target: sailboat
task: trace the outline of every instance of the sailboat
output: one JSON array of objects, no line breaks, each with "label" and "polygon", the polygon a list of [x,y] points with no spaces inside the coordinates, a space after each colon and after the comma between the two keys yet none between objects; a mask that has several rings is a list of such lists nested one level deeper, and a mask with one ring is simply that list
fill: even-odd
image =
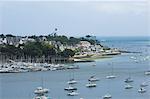
[{"label": "sailboat", "polygon": [[69,91],[76,90],[78,89],[72,86],[70,86],[66,88],[63,90]]},{"label": "sailboat", "polygon": [[113,74],[113,65],[112,68],[111,75],[106,76],[107,79],[113,79],[117,77]]},{"label": "sailboat", "polygon": [[150,70],[147,71],[146,70],[144,74],[146,75],[150,75]]},{"label": "sailboat", "polygon": [[97,83],[88,82],[90,83],[86,84],[86,87],[90,88],[98,86],[95,84]]},{"label": "sailboat", "polygon": [[38,88],[33,92],[36,94],[48,93],[50,91],[48,89],[40,87],[36,87]]},{"label": "sailboat", "polygon": [[71,84],[77,84],[77,82],[74,78],[74,70],[73,72],[73,77],[71,77],[71,79],[66,83]]},{"label": "sailboat", "polygon": [[133,79],[131,77],[127,77],[129,78],[126,78],[124,82],[129,83],[133,82]]},{"label": "sailboat", "polygon": [[33,92],[37,95],[32,99],[49,99],[51,98],[45,95],[46,94],[49,92],[49,89],[44,88],[40,87],[36,87],[38,88]]},{"label": "sailboat", "polygon": [[74,91],[71,91],[66,95],[71,96],[76,96],[80,93],[78,93]]},{"label": "sailboat", "polygon": [[142,87],[147,87],[149,85],[145,82],[144,82],[139,86]]},{"label": "sailboat", "polygon": [[108,92],[107,94],[103,96],[103,99],[111,99],[112,97]]},{"label": "sailboat", "polygon": [[127,84],[126,86],[125,84],[125,89],[132,89],[134,87],[129,84]]},{"label": "sailboat", "polygon": [[34,92],[35,95],[36,93],[36,96],[32,99],[49,99],[51,98],[46,95],[49,91],[49,89],[43,87],[44,83],[43,85],[43,78],[41,78],[42,80],[42,86],[36,88]]},{"label": "sailboat", "polygon": [[76,84],[78,82],[73,78],[71,79],[66,83],[71,84]]},{"label": "sailboat", "polygon": [[99,78],[96,78],[95,75],[92,76],[87,80],[92,82],[99,81]]},{"label": "sailboat", "polygon": [[131,77],[131,76],[130,72],[128,78],[127,78],[123,81],[126,83],[130,83],[134,81]]},{"label": "sailboat", "polygon": [[137,91],[140,93],[145,93],[146,91],[146,89],[142,87]]}]

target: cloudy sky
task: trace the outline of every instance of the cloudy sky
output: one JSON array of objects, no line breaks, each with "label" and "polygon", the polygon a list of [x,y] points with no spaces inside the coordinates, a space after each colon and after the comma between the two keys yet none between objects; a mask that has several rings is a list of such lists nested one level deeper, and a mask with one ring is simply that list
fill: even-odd
[{"label": "cloudy sky", "polygon": [[150,5],[149,0],[94,0],[96,1],[88,0],[76,0],[72,1],[62,0],[54,0],[56,1],[48,0],[43,1],[37,0],[4,0],[0,0],[0,33],[6,34],[10,33],[16,35],[45,35],[49,34],[53,32],[55,28],[58,28],[58,34],[72,36],[83,36],[87,34],[99,36],[146,36],[150,34],[150,29],[149,25],[150,21],[149,19],[150,15],[149,16],[150,10]]}]

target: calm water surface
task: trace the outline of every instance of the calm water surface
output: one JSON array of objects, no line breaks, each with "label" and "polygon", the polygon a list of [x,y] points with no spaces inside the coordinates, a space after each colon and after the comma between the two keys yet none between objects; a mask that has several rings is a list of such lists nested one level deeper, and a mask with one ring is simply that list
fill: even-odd
[{"label": "calm water surface", "polygon": [[[50,93],[48,95],[54,99],[78,99],[81,97],[85,99],[102,99],[102,96],[106,94],[106,93],[110,93],[112,95],[112,99],[150,99],[150,82],[148,82],[149,86],[147,88],[146,86],[147,92],[143,94],[139,94],[138,92],[139,86],[143,81],[150,81],[150,76],[145,76],[143,72],[149,69],[150,69],[150,67],[149,60],[143,61],[141,61],[137,63],[130,59],[131,56],[137,56],[139,61],[140,60],[142,59],[146,56],[150,56],[149,52],[150,50],[150,44],[148,40],[144,38],[130,39],[124,38],[123,40],[106,38],[106,42],[101,42],[104,44],[109,46],[116,47],[123,49],[126,49],[132,51],[139,51],[143,53],[141,54],[124,54],[117,56],[112,57],[114,58],[102,59],[96,60],[96,62],[86,63],[77,63],[75,64],[80,66],[80,69],[76,70],[51,71],[43,72],[38,72],[20,73],[4,74],[0,74],[0,99],[33,99],[34,95],[33,91],[34,93],[35,88],[42,85],[47,88],[50,89]],[[72,97],[65,95],[68,93],[63,89],[68,86],[67,81],[73,76],[78,82],[79,83],[75,86],[78,88],[77,92],[81,93],[77,96]],[[88,83],[87,79],[95,73],[96,77],[100,78],[100,81],[96,82],[97,86],[98,87],[89,89],[84,86]],[[124,88],[125,84],[123,80],[129,76],[130,75],[134,80],[133,84],[133,89],[128,90]],[[113,66],[113,70],[115,75],[118,77],[112,80],[104,78],[108,75],[111,74],[112,68]],[[96,64],[96,67],[91,65]],[[110,63],[114,63],[111,66]],[[43,82],[42,84],[42,80],[43,78]]]}]

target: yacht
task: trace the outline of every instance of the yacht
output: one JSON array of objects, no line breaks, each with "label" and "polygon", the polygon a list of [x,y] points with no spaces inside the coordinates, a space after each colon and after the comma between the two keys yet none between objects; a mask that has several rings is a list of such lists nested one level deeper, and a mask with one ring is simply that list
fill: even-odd
[{"label": "yacht", "polygon": [[137,91],[140,93],[145,93],[146,91],[146,89],[142,87]]},{"label": "yacht", "polygon": [[111,99],[113,97],[109,94],[107,94],[103,96],[103,99]]},{"label": "yacht", "polygon": [[72,91],[67,94],[69,96],[76,96],[80,93],[74,92],[76,91]]},{"label": "yacht", "polygon": [[66,88],[63,90],[69,91],[73,90],[77,90],[77,88],[70,86]]},{"label": "yacht", "polygon": [[126,86],[125,84],[125,89],[130,89],[134,87],[128,84]]}]

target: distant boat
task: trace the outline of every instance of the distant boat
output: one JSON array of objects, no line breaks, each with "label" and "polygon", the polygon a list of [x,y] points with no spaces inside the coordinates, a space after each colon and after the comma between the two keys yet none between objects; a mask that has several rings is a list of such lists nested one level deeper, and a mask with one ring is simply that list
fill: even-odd
[{"label": "distant boat", "polygon": [[124,82],[129,83],[133,82],[133,79],[131,77],[127,77],[129,78],[126,78]]},{"label": "distant boat", "polygon": [[68,91],[77,90],[77,88],[70,86],[64,89],[64,90]]},{"label": "distant boat", "polygon": [[80,93],[74,92],[76,91],[72,91],[67,94],[69,96],[76,96]]},{"label": "distant boat", "polygon": [[72,65],[72,66],[67,67],[67,69],[79,69],[79,68],[78,64],[77,66]]},{"label": "distant boat", "polygon": [[144,74],[146,75],[150,75],[150,70],[147,71],[146,70]]},{"label": "distant boat", "polygon": [[143,82],[140,86],[141,87],[147,87],[149,85],[145,83],[147,82]]},{"label": "distant boat", "polygon": [[98,86],[94,83],[88,83],[87,85],[86,83],[86,87],[90,88]]},{"label": "distant boat", "polygon": [[146,89],[142,87],[137,91],[140,93],[145,93],[146,91]]},{"label": "distant boat", "polygon": [[112,68],[111,75],[106,76],[107,79],[113,79],[117,77],[114,75],[113,65]]},{"label": "distant boat", "polygon": [[94,77],[96,76],[92,76],[87,80],[92,82],[99,81],[99,78]]},{"label": "distant boat", "polygon": [[38,88],[33,92],[36,94],[41,94],[48,93],[50,91],[48,89],[40,87],[36,87]]},{"label": "distant boat", "polygon": [[113,97],[109,94],[107,94],[103,96],[103,99],[111,99]]},{"label": "distant boat", "polygon": [[96,63],[92,65],[92,66],[96,66]]},{"label": "distant boat", "polygon": [[130,89],[134,87],[128,84],[126,86],[125,84],[125,89]]},{"label": "distant boat", "polygon": [[71,84],[76,84],[78,82],[74,79],[75,78],[71,79],[66,83]]},{"label": "distant boat", "polygon": [[37,96],[33,99],[52,99],[48,97],[43,95],[44,96]]},{"label": "distant boat", "polygon": [[[66,83],[71,84],[77,84],[78,83],[74,78],[74,69],[70,74],[70,78],[68,82]],[[72,75],[71,76],[71,74],[72,74]]]},{"label": "distant boat", "polygon": [[46,94],[50,91],[48,89],[40,87],[36,87],[38,88],[33,92],[37,95],[32,99],[49,99],[51,98],[45,95]]},{"label": "distant boat", "polygon": [[117,77],[114,75],[109,75],[105,77],[108,79],[113,79]]},{"label": "distant boat", "polygon": [[137,58],[135,56],[131,56],[130,58],[136,60]]}]

